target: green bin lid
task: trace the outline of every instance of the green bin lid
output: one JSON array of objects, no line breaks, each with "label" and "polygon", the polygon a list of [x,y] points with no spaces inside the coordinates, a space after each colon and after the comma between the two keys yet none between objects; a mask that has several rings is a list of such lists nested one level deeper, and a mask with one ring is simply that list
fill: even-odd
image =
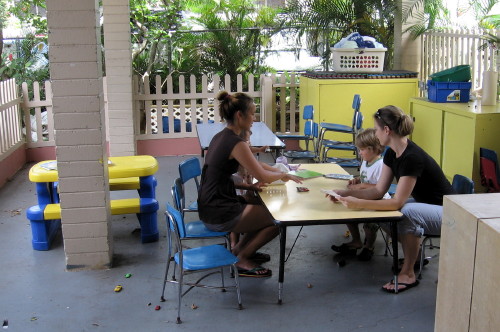
[{"label": "green bin lid", "polygon": [[470,80],[471,76],[470,65],[459,65],[430,75],[431,81],[442,82],[466,82]]}]

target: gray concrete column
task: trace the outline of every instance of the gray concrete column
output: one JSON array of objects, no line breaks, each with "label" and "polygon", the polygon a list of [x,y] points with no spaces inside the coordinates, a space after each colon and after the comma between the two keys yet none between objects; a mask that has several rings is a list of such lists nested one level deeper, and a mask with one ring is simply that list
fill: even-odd
[{"label": "gray concrete column", "polygon": [[394,32],[394,70],[408,70],[417,72],[420,70],[421,50],[421,43],[420,39],[413,40],[409,33],[403,33],[410,26],[418,22],[415,13],[424,11],[422,5],[413,11],[414,15],[403,24],[402,21],[402,10],[404,3],[411,1],[407,0],[397,0],[398,9],[395,15]]},{"label": "gray concrete column", "polygon": [[67,270],[108,268],[111,264],[112,252],[112,236],[110,230],[110,217],[105,130],[102,77],[102,72],[98,0],[46,0],[49,37],[50,74],[52,82],[55,137],[58,166],[63,238]]},{"label": "gray concrete column", "polygon": [[136,147],[134,125],[132,79],[131,35],[130,26],[130,15],[129,0],[103,0],[104,42],[104,48],[106,68],[106,78],[105,82],[106,86],[109,139],[109,151],[111,156],[123,156],[136,154]]}]

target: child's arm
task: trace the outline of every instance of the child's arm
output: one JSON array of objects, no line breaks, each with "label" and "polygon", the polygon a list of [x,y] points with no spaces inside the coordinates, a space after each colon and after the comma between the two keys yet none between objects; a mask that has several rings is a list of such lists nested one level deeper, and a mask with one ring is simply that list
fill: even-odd
[{"label": "child's arm", "polygon": [[350,189],[368,189],[376,186],[376,184],[364,183],[358,183],[356,184],[350,184],[347,186],[349,190]]},{"label": "child's arm", "polygon": [[250,147],[251,152],[255,154],[256,153],[265,153],[268,148],[269,150],[269,146],[264,146],[262,147]]}]

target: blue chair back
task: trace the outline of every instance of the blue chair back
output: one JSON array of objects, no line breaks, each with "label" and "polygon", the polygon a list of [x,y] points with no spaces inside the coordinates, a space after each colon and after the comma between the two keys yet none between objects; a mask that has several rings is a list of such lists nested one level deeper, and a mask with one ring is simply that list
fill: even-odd
[{"label": "blue chair back", "polygon": [[179,167],[179,172],[181,180],[183,184],[187,182],[189,180],[193,178],[197,181],[197,187],[198,185],[197,177],[201,175],[201,167],[198,158],[194,157],[188,159],[181,162],[178,167]]},{"label": "blue chair back", "polygon": [[314,121],[312,125],[313,129],[312,134],[314,138],[318,138],[319,134],[319,124],[315,122]]},{"label": "blue chair back", "polygon": [[456,194],[473,194],[474,192],[474,182],[470,179],[469,178],[462,175],[456,174],[455,174],[452,181],[452,186]]},{"label": "blue chair back", "polygon": [[167,203],[167,212],[169,225],[168,225],[170,230],[175,232],[177,230],[180,238],[185,238],[186,236],[186,232],[183,218],[181,213],[176,209],[169,203]]},{"label": "blue chair back", "polygon": [[183,192],[181,180],[180,178],[176,178],[173,185],[171,190],[174,207],[179,210],[182,211],[184,207],[183,206]]},{"label": "blue chair back", "polygon": [[314,116],[314,109],[312,105],[305,105],[303,111],[303,119],[306,120],[313,120]]},{"label": "blue chair back", "polygon": [[359,94],[355,94],[353,99],[352,106],[352,107],[355,112],[359,112],[361,104],[361,98]]}]

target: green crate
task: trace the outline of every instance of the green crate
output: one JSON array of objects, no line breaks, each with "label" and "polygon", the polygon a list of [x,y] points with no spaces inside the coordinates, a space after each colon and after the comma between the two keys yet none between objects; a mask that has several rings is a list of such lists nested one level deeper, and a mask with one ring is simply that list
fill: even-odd
[{"label": "green crate", "polygon": [[470,80],[471,76],[470,65],[460,65],[430,75],[431,80],[437,82],[466,82]]}]

